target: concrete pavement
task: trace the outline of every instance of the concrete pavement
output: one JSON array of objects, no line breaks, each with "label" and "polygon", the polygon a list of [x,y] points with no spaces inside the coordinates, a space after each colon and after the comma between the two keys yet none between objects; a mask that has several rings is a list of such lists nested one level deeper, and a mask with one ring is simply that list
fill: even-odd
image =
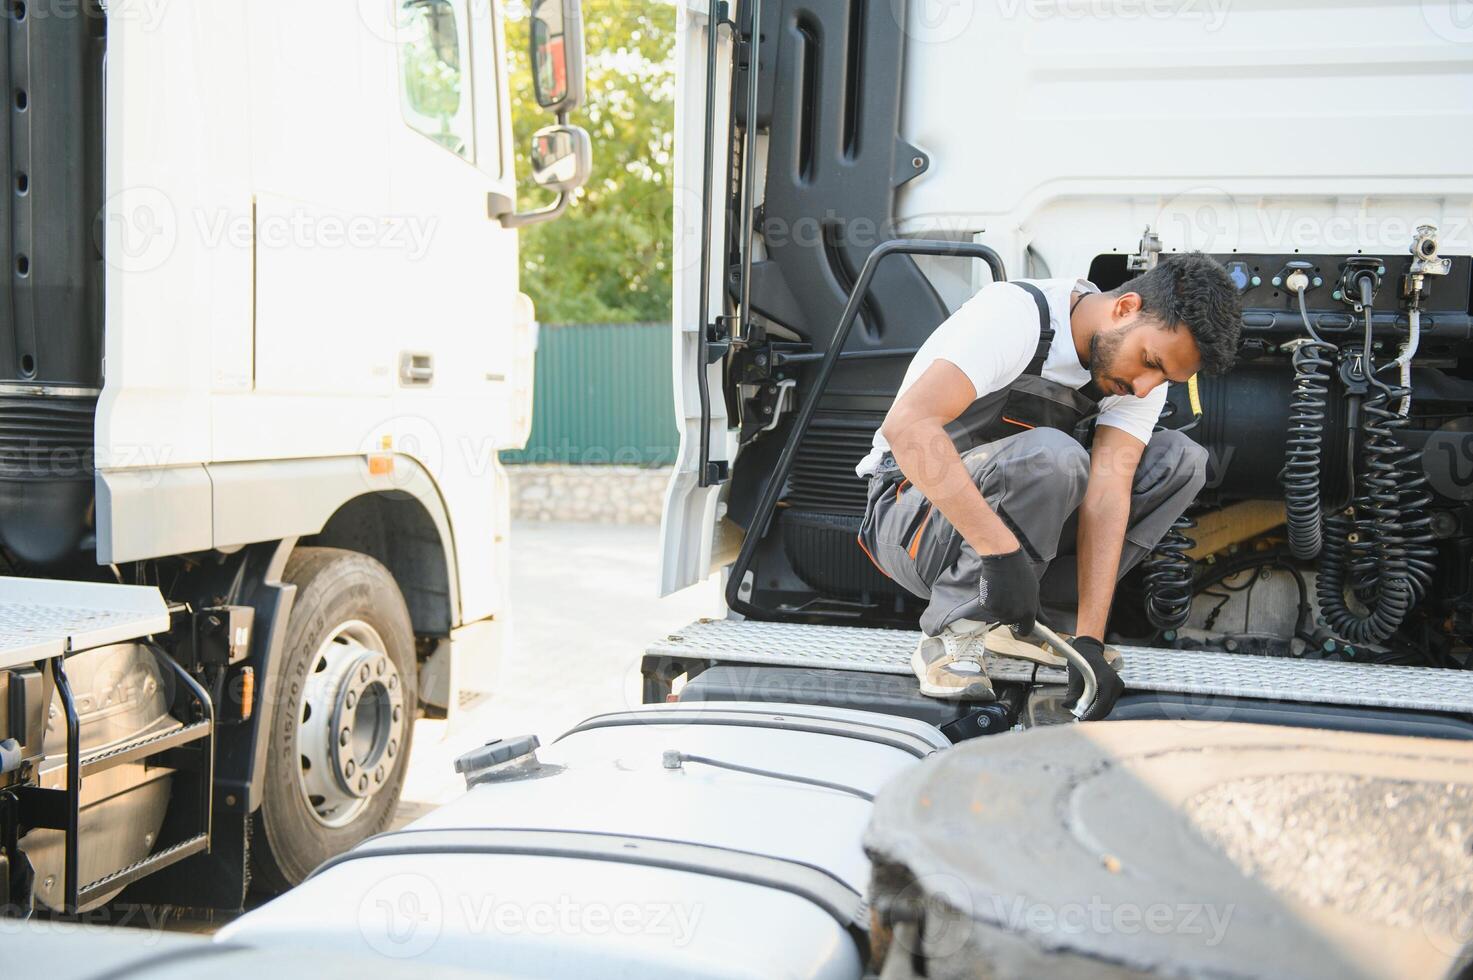
[{"label": "concrete pavement", "polygon": [[534,733],[546,744],[591,714],[640,705],[639,660],[649,642],[699,617],[720,614],[719,579],[715,578],[664,599],[656,598],[659,528],[651,526],[516,522],[512,530],[511,629],[494,695],[452,715],[448,721],[422,720],[417,723],[400,818],[409,820],[463,792],[463,779],[452,770],[455,756],[497,737]]}]

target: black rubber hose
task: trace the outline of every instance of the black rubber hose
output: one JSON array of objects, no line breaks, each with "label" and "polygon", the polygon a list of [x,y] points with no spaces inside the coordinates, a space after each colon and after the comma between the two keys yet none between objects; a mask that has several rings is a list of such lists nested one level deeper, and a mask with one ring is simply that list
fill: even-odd
[{"label": "black rubber hose", "polygon": [[1298,296],[1302,319],[1310,337],[1294,350],[1292,361],[1295,371],[1284,466],[1278,477],[1284,491],[1289,545],[1292,556],[1303,559],[1313,558],[1321,552],[1323,539],[1323,516],[1321,502],[1321,464],[1324,426],[1330,374],[1337,348],[1319,336],[1310,321],[1305,304],[1304,292],[1300,289]]},{"label": "black rubber hose", "polygon": [[1195,547],[1195,541],[1184,533],[1197,525],[1196,521],[1185,515],[1180,515],[1143,563],[1146,613],[1152,625],[1161,631],[1178,630],[1188,621],[1193,597],[1196,562],[1186,553]]},{"label": "black rubber hose", "polygon": [[[1396,435],[1410,420],[1390,406],[1408,396],[1409,390],[1399,385],[1389,385],[1377,377],[1372,354],[1372,330],[1369,298],[1362,295],[1366,321],[1363,354],[1367,379],[1375,392],[1362,404],[1363,458],[1351,511],[1330,517],[1316,592],[1328,629],[1352,643],[1384,642],[1397,630],[1430,586],[1435,554],[1426,507],[1430,500],[1424,475],[1416,468],[1417,452],[1406,449]],[[1350,609],[1346,589],[1354,590],[1365,611]]]}]

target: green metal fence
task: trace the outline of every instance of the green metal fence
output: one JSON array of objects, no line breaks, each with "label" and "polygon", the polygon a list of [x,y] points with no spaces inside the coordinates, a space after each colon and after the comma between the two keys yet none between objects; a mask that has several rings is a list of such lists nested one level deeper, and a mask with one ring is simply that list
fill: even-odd
[{"label": "green metal fence", "polygon": [[671,325],[667,323],[542,325],[539,333],[531,436],[524,450],[503,452],[502,458],[507,464],[534,463],[607,464],[654,466],[673,464],[680,444],[674,416],[671,368]]}]

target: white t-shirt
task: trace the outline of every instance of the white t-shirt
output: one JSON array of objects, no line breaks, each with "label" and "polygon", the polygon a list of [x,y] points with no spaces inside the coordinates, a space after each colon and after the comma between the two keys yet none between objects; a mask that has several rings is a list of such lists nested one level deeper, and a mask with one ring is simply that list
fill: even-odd
[{"label": "white t-shirt", "polygon": [[[1035,355],[1040,335],[1038,307],[1032,296],[1014,282],[988,284],[941,324],[919,348],[904,376],[897,399],[938,359],[955,364],[972,382],[978,398],[1006,387],[1021,375]],[[1091,380],[1088,370],[1080,364],[1068,320],[1071,292],[1099,292],[1097,287],[1083,279],[1028,280],[1042,291],[1048,302],[1054,335],[1041,373],[1043,378],[1078,389]],[[1101,401],[1097,424],[1119,428],[1147,444],[1166,400],[1169,385],[1162,383],[1142,397],[1109,395]],[[872,451],[855,467],[858,475],[866,478],[877,469],[883,454],[891,448],[879,430],[875,432]]]}]

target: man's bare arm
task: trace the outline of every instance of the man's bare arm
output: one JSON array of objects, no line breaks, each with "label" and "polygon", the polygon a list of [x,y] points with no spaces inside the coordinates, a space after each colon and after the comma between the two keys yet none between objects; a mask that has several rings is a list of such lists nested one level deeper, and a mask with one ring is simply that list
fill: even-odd
[{"label": "man's bare arm", "polygon": [[1020,546],[1015,536],[991,509],[976,486],[943,426],[957,418],[977,397],[971,381],[954,363],[937,359],[892,406],[881,429],[903,474],[957,529],[967,543],[980,554],[1001,554],[1017,550]]},{"label": "man's bare arm", "polygon": [[1077,547],[1078,561],[1078,609],[1077,634],[1103,640],[1116,581],[1129,516],[1131,491],[1134,475],[1145,446],[1135,437],[1117,427],[1097,426],[1093,443],[1089,481],[1079,512]]}]

